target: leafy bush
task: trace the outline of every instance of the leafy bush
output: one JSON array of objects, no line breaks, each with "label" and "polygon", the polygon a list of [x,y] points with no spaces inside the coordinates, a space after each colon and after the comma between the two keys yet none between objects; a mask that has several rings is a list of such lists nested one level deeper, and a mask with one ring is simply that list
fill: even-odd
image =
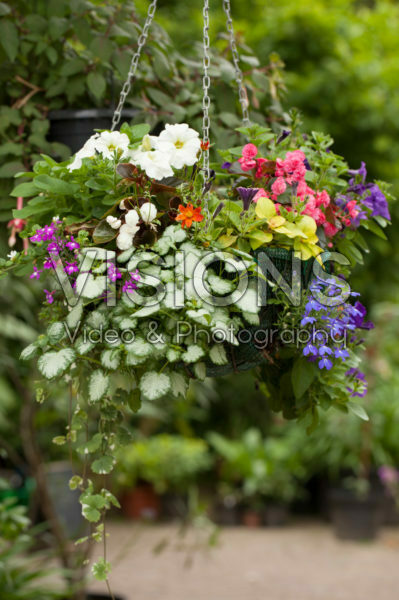
[{"label": "leafy bush", "polygon": [[144,481],[152,484],[159,493],[170,491],[186,490],[190,483],[194,482],[200,473],[208,469],[212,463],[207,445],[203,440],[186,438],[177,435],[159,434],[147,439],[137,441],[123,449],[120,453],[117,481],[120,486],[132,488],[139,481]]}]

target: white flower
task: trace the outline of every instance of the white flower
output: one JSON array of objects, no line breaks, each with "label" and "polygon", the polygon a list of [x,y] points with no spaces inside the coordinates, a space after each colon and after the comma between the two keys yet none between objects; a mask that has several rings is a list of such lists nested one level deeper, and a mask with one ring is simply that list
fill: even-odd
[{"label": "white flower", "polygon": [[157,214],[157,210],[155,206],[155,205],[150,202],[148,202],[143,204],[140,208],[140,212],[142,220],[146,223],[150,223],[151,222],[156,218]]},{"label": "white flower", "polygon": [[107,223],[114,229],[118,229],[121,225],[121,220],[116,217],[109,215],[106,219]]},{"label": "white flower", "polygon": [[11,260],[14,260],[18,255],[19,253],[17,251],[13,250],[6,256]]},{"label": "white flower", "polygon": [[143,138],[141,145],[135,150],[131,152],[130,158],[132,163],[144,170],[148,177],[159,180],[173,175],[173,171],[170,165],[169,155],[159,150],[154,150],[153,148],[155,143],[157,143],[157,137],[147,135],[146,134]]},{"label": "white flower", "polygon": [[171,166],[179,169],[186,165],[190,166],[197,162],[197,155],[201,144],[198,132],[192,129],[185,123],[176,125],[166,124],[164,130],[160,133],[159,137],[153,139],[153,144],[156,149],[166,153],[169,157],[169,161]]},{"label": "white flower", "polygon": [[82,148],[76,153],[73,161],[67,168],[70,172],[80,168],[82,164],[82,159],[92,157],[96,154],[96,140],[100,134],[96,133],[87,140]]},{"label": "white flower", "polygon": [[103,131],[95,141],[95,147],[97,151],[103,155],[103,157],[112,159],[116,150],[117,150],[119,158],[128,155],[130,139],[126,134],[116,131],[112,132],[108,131]]},{"label": "white flower", "polygon": [[131,248],[133,244],[133,237],[128,233],[120,233],[117,238],[116,242],[118,249],[122,250],[127,250]]},{"label": "white flower", "polygon": [[117,247],[121,250],[126,250],[132,247],[133,243],[133,239],[139,228],[138,222],[140,218],[136,210],[131,210],[126,213],[125,219],[125,223],[120,227],[119,234],[116,241]]}]

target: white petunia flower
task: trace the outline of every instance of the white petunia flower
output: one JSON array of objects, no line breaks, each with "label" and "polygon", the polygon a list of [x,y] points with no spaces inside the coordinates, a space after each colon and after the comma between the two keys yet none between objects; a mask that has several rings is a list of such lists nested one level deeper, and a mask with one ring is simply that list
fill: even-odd
[{"label": "white petunia flower", "polygon": [[179,169],[185,166],[191,166],[197,162],[201,143],[199,137],[199,133],[191,128],[185,123],[176,125],[166,124],[164,129],[160,134],[158,138],[153,138],[153,144],[156,149],[169,155],[169,161],[171,166]]},{"label": "white petunia flower", "polygon": [[116,217],[109,215],[106,219],[107,223],[114,229],[119,229],[119,228],[121,225],[121,220]]},{"label": "white petunia flower", "polygon": [[128,155],[130,139],[126,134],[116,131],[112,132],[108,131],[102,131],[95,142],[95,149],[106,158],[113,158],[115,151],[119,152],[119,158]]},{"label": "white petunia flower", "polygon": [[140,212],[142,220],[146,223],[150,223],[151,222],[156,218],[157,214],[157,210],[155,206],[155,205],[150,202],[148,202],[143,204],[140,208]]},{"label": "white petunia flower", "polygon": [[7,253],[7,258],[11,259],[9,260],[14,260],[18,255],[19,254],[16,250],[12,250],[8,255]]},{"label": "white petunia flower", "polygon": [[173,171],[170,165],[169,154],[165,154],[164,152],[154,149],[154,144],[157,143],[157,137],[147,135],[146,134],[143,138],[141,145],[135,150],[131,152],[130,157],[132,163],[144,170],[148,177],[159,180],[173,175]]},{"label": "white petunia flower", "polygon": [[138,223],[140,217],[138,213],[135,209],[128,211],[125,217],[125,224],[129,227],[132,232],[133,230],[135,234],[139,228]]},{"label": "white petunia flower", "polygon": [[67,168],[70,172],[74,170],[79,169],[82,165],[82,158],[89,158],[95,156],[96,152],[96,141],[99,135],[100,134],[96,133],[87,140],[83,146],[75,155],[73,161]]}]

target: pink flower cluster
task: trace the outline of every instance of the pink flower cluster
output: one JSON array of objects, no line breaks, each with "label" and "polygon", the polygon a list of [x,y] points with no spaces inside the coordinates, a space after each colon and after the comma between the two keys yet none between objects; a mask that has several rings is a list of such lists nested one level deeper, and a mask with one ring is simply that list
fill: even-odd
[{"label": "pink flower cluster", "polygon": [[262,166],[266,161],[267,163],[266,159],[260,157],[256,158],[258,152],[258,148],[254,144],[250,143],[244,146],[242,150],[242,157],[238,159],[238,163],[239,162],[243,171],[249,171],[252,169],[256,168],[255,177],[258,178],[262,177]]},{"label": "pink flower cluster", "polygon": [[286,153],[285,159],[277,158],[276,163],[276,169],[275,174],[277,178],[285,178],[286,183],[290,185],[295,182],[299,182],[304,179],[306,172],[305,162],[306,158],[305,154],[300,150],[294,150]]}]

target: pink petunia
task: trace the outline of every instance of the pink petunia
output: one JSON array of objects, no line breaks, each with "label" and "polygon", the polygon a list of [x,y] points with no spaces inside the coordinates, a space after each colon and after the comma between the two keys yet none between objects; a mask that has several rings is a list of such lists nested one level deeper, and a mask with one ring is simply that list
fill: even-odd
[{"label": "pink petunia", "polygon": [[328,194],[324,189],[322,192],[317,192],[316,197],[316,206],[318,207],[322,206],[326,208],[330,205],[331,200],[329,195]]},{"label": "pink petunia", "polygon": [[240,164],[243,171],[248,171],[256,167],[258,162],[254,159],[258,152],[257,147],[253,144],[250,143],[245,145],[242,150],[242,157],[238,161]]}]

